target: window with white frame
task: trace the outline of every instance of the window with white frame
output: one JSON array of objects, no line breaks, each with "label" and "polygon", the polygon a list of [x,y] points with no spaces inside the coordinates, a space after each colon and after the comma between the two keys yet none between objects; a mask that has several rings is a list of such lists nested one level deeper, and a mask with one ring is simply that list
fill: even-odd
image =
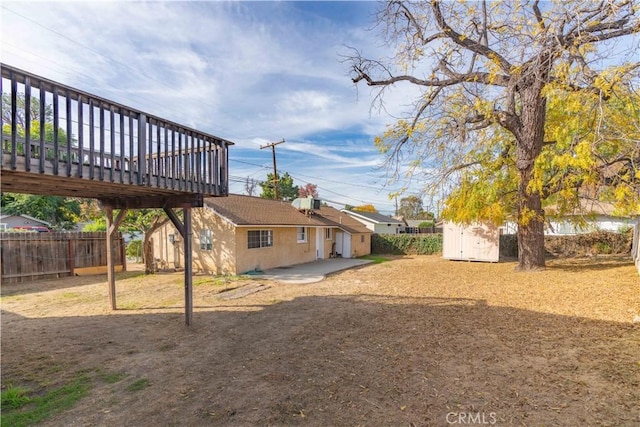
[{"label": "window with white frame", "polygon": [[200,250],[204,250],[208,251],[212,250],[212,230],[206,229],[204,230],[200,230],[199,236],[200,246]]},{"label": "window with white frame", "polygon": [[248,230],[248,249],[256,248],[271,247],[273,246],[273,230]]},{"label": "window with white frame", "polygon": [[326,229],[325,230],[325,239],[327,240],[331,240],[332,238],[332,229],[328,228]]},{"label": "window with white frame", "polygon": [[299,243],[303,243],[307,242],[307,228],[305,227],[298,227],[297,230],[297,242]]}]

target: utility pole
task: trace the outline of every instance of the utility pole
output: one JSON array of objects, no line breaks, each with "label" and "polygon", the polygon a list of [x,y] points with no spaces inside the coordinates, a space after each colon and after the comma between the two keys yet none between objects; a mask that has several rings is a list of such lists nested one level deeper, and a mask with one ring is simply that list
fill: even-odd
[{"label": "utility pole", "polygon": [[278,177],[276,163],[276,159],[275,146],[281,144],[285,142],[284,137],[281,141],[270,143],[263,146],[260,146],[260,149],[265,149],[263,148],[271,147],[272,151],[273,161],[274,177],[273,181],[274,189],[274,199],[278,201]]}]

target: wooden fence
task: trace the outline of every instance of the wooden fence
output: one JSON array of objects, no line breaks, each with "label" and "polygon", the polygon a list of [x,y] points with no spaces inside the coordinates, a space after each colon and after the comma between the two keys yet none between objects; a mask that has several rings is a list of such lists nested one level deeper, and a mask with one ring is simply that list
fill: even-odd
[{"label": "wooden fence", "polygon": [[[2,283],[15,283],[56,277],[70,276],[89,271],[97,272],[106,271],[107,261],[106,232],[89,232],[13,233],[0,233],[0,266]],[[116,266],[121,266],[122,271],[126,269],[125,241],[119,232],[114,242],[116,255],[114,261]]]}]

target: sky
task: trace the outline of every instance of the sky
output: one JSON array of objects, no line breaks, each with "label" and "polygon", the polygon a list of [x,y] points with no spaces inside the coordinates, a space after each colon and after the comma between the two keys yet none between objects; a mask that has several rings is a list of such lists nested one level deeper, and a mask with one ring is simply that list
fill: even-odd
[{"label": "sky", "polygon": [[393,214],[395,204],[388,194],[406,185],[407,195],[419,192],[417,181],[388,183],[386,170],[381,167],[384,159],[372,142],[411,99],[407,90],[399,88],[385,94],[388,111],[382,112],[371,108],[375,92],[363,85],[356,87],[349,78],[349,66],[341,59],[354,46],[370,57],[382,57],[387,53],[372,29],[376,2],[72,2],[22,2],[1,1],[0,5],[1,33],[1,61],[12,66],[231,141],[229,169],[232,193],[244,193],[246,177],[263,182],[273,167],[271,149],[259,149],[269,142],[286,141],[276,147],[278,172],[292,175],[295,185],[316,184],[320,198],[335,206],[372,204],[382,213]]}]

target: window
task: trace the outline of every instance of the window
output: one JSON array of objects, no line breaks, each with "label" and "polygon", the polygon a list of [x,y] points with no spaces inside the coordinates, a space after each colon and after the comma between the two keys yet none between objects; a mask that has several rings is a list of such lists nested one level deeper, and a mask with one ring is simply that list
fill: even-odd
[{"label": "window", "polygon": [[201,230],[199,234],[200,248],[200,250],[212,250],[212,231],[210,230]]},{"label": "window", "polygon": [[250,249],[254,248],[271,247],[273,246],[273,230],[249,230],[248,233],[248,248]]},{"label": "window", "polygon": [[328,228],[326,229],[325,230],[325,239],[327,240],[331,240],[332,238],[332,230]]},{"label": "window", "polygon": [[364,243],[365,241],[365,236],[363,235],[361,235],[361,243]]},{"label": "window", "polygon": [[298,243],[302,243],[307,242],[307,232],[306,227],[298,227],[297,230],[297,241]]}]

